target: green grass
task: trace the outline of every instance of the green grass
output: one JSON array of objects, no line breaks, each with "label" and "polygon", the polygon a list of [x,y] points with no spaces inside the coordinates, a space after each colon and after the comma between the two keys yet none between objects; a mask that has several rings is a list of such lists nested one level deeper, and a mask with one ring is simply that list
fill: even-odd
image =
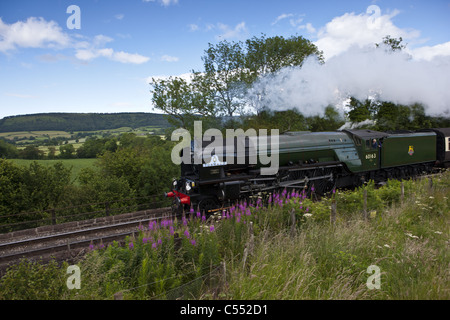
[{"label": "green grass", "polygon": [[[330,224],[329,199],[316,202],[296,196],[288,199],[283,195],[279,203],[274,196],[270,207],[253,207],[242,204],[226,214],[203,223],[200,219],[173,225],[174,230],[163,224],[153,225],[125,241],[125,246],[114,245],[107,248],[98,247],[79,262],[83,280],[80,290],[66,290],[66,266],[59,268],[54,263],[46,267],[24,263],[12,268],[0,282],[0,299],[113,299],[115,292],[124,292],[124,299],[145,299],[156,296],[174,288],[177,293],[181,287],[191,299],[282,300],[377,300],[419,300],[423,299],[450,300],[450,278],[448,272],[450,257],[448,248],[450,236],[450,170],[439,178],[435,177],[431,189],[427,179],[405,182],[405,198],[401,200],[399,183],[390,181],[388,185],[376,190],[372,183],[352,191],[338,192],[333,196],[338,206],[336,224]],[[209,273],[220,265],[220,270],[211,275],[216,279],[203,287],[190,285],[193,279]],[[374,289],[367,286],[373,273],[368,271],[369,266],[378,266],[380,273],[380,287]],[[362,218],[360,198],[365,188],[369,198],[367,202],[371,214],[367,221]],[[176,246],[172,231],[178,232],[180,241]],[[292,228],[291,212],[296,216],[296,225]]]},{"label": "green grass", "polygon": [[9,160],[21,166],[28,166],[34,161],[35,161],[41,165],[51,166],[58,162],[62,162],[66,167],[72,167],[71,176],[72,174],[72,180],[77,184],[77,178],[83,168],[93,168],[96,161],[96,159],[69,159],[47,160],[33,160],[15,159]]}]

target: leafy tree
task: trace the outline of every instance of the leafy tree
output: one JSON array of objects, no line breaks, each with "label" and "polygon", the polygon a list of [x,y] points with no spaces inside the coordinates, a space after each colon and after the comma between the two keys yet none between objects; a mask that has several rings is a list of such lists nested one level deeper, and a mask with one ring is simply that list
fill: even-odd
[{"label": "leafy tree", "polygon": [[[406,48],[406,45],[403,45],[402,42],[403,41],[402,37],[396,38],[392,38],[390,37],[392,36],[388,35],[383,38],[383,42],[382,43],[389,48],[392,52],[399,51]],[[375,44],[377,48],[381,45],[377,43]]]},{"label": "leafy tree", "polygon": [[0,158],[16,158],[19,154],[19,152],[15,146],[3,140],[0,140]]},{"label": "leafy tree", "polygon": [[353,97],[351,97],[350,100],[349,105],[350,111],[348,111],[347,115],[350,121],[354,123],[362,122],[363,121],[369,119],[371,119],[373,115],[373,110],[371,102],[368,98],[363,102],[360,101]]},{"label": "leafy tree", "polygon": [[[0,215],[9,215],[24,212],[42,211],[52,208],[58,207],[60,202],[64,199],[68,188],[71,184],[71,169],[66,167],[60,162],[51,166],[43,166],[34,161],[29,167],[19,166],[9,161],[0,159]],[[30,220],[38,220],[42,215],[37,214],[33,216],[25,216],[9,217],[6,222],[16,222]]]},{"label": "leafy tree", "polygon": [[63,159],[69,159],[74,157],[75,149],[73,145],[71,144],[67,144],[60,146],[60,153],[59,157]]},{"label": "leafy tree", "polygon": [[274,73],[286,67],[301,66],[307,57],[314,56],[321,62],[323,62],[323,53],[310,41],[300,36],[292,36],[287,39],[281,36],[267,37],[264,34],[260,37],[254,37],[246,41],[246,45],[247,51],[245,65],[250,70],[251,78],[251,82],[255,81],[259,77]]},{"label": "leafy tree", "polygon": [[21,149],[20,154],[21,158],[31,160],[43,159],[44,152],[36,147],[34,146],[27,146],[22,150]]},{"label": "leafy tree", "polygon": [[242,113],[242,109],[245,103],[243,99],[243,95],[245,91],[246,83],[246,78],[248,73],[245,67],[245,56],[242,42],[229,42],[225,40],[215,45],[210,44],[202,58],[204,65],[204,73],[199,77],[203,78],[203,83],[208,85],[202,88],[212,88],[207,90],[213,97],[215,103],[216,109],[219,114],[231,117],[237,113]]},{"label": "leafy tree", "polygon": [[160,110],[169,115],[168,121],[173,125],[177,127],[187,128],[192,125],[194,120],[201,116],[214,116],[213,104],[207,95],[198,88],[204,86],[205,82],[198,79],[189,83],[184,79],[177,77],[169,77],[169,79],[152,79],[151,86],[152,98],[152,102],[155,108]]}]

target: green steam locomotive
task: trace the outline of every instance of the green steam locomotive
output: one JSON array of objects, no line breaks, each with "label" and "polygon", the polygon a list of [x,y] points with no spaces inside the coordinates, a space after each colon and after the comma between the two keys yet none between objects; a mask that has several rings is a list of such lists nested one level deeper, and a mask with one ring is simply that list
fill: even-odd
[{"label": "green steam locomotive", "polygon": [[[188,210],[193,207],[202,211],[209,211],[226,206],[247,197],[281,189],[312,190],[320,195],[324,195],[336,188],[358,186],[366,181],[373,180],[378,183],[391,179],[407,178],[431,172],[438,167],[445,168],[450,167],[450,128],[409,131],[383,132],[368,130],[346,130],[334,132],[289,132],[275,136],[261,142],[257,137],[247,136],[241,138],[224,139],[223,147],[215,148],[209,157],[203,152],[209,147],[205,140],[192,143],[190,147],[183,150],[192,159],[199,160],[181,164],[181,177],[173,181],[172,190],[165,195],[172,198],[174,211]],[[268,168],[267,158],[277,159],[277,170],[271,172]]]}]

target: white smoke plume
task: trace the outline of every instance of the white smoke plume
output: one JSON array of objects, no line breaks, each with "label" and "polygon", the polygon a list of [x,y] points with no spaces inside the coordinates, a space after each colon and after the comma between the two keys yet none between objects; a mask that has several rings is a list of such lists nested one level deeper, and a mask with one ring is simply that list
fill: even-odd
[{"label": "white smoke plume", "polygon": [[450,105],[450,56],[444,56],[436,57],[430,61],[422,60],[414,60],[409,54],[400,51],[392,52],[381,46],[377,48],[373,46],[361,47],[354,46],[344,52],[329,58],[323,65],[313,58],[307,59],[301,68],[285,68],[276,74],[260,79],[250,91],[253,101],[258,101],[259,107],[266,106],[273,110],[283,110],[296,108],[306,116],[322,114],[326,106],[333,105],[342,110],[346,100],[351,96],[361,100],[376,96],[378,100],[410,105],[417,102],[424,104],[426,113],[430,115],[449,115]]}]

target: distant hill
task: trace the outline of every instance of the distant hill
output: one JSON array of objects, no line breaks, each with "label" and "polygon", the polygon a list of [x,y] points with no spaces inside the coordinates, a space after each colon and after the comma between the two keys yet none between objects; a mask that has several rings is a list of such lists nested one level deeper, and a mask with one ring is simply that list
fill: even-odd
[{"label": "distant hill", "polygon": [[168,127],[170,126],[166,119],[166,115],[150,113],[43,113],[38,114],[11,116],[0,119],[0,132],[37,131],[48,131],[52,130],[59,131],[89,131],[113,129],[123,127],[130,127],[135,128],[147,126]]}]

